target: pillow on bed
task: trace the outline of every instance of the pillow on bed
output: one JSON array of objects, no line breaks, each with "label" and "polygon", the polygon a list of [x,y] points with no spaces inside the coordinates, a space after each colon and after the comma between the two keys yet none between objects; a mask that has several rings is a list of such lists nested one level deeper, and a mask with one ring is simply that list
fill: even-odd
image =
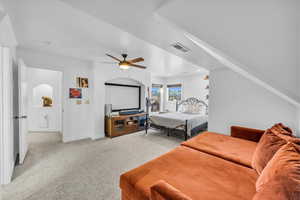
[{"label": "pillow on bed", "polygon": [[180,112],[194,114],[200,114],[204,113],[205,115],[204,106],[200,105],[195,105],[185,104],[187,105],[182,105],[182,107],[180,111]]}]

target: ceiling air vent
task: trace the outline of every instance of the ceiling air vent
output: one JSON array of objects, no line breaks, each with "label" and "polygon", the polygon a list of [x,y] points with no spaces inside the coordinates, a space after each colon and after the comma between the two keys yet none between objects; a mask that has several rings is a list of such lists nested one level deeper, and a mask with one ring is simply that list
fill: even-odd
[{"label": "ceiling air vent", "polygon": [[191,50],[180,43],[178,42],[175,43],[171,45],[171,46],[178,50],[179,50],[185,53]]}]

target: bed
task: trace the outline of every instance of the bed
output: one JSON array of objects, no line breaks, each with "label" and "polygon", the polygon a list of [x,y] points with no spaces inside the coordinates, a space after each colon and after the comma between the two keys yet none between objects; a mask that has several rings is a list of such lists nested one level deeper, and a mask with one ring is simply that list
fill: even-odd
[{"label": "bed", "polygon": [[207,104],[203,101],[193,97],[187,99],[183,101],[177,102],[176,107],[176,112],[168,112],[148,115],[146,120],[146,124],[145,129],[147,134],[149,128],[160,129],[166,131],[168,135],[173,131],[181,132],[185,135],[185,140],[195,134],[207,129],[208,121],[208,108]]}]

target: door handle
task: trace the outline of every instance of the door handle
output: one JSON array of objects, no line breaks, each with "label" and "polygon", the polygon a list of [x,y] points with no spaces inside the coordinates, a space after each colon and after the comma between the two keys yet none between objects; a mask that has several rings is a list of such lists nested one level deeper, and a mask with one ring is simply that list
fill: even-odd
[{"label": "door handle", "polygon": [[14,119],[27,119],[27,116],[15,116]]}]

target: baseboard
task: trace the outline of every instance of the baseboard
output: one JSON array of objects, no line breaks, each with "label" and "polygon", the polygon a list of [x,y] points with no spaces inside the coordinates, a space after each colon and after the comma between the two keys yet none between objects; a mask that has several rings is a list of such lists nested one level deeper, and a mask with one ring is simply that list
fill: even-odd
[{"label": "baseboard", "polygon": [[35,130],[33,131],[27,131],[30,133],[61,133],[61,131],[57,130],[51,130],[47,131],[41,130],[42,131]]},{"label": "baseboard", "polygon": [[102,136],[92,137],[90,138],[93,140],[97,140],[106,138],[105,137],[105,135]]},{"label": "baseboard", "polygon": [[63,138],[63,143],[67,143],[74,142],[82,140],[91,139],[90,137],[82,137],[78,138]]}]

